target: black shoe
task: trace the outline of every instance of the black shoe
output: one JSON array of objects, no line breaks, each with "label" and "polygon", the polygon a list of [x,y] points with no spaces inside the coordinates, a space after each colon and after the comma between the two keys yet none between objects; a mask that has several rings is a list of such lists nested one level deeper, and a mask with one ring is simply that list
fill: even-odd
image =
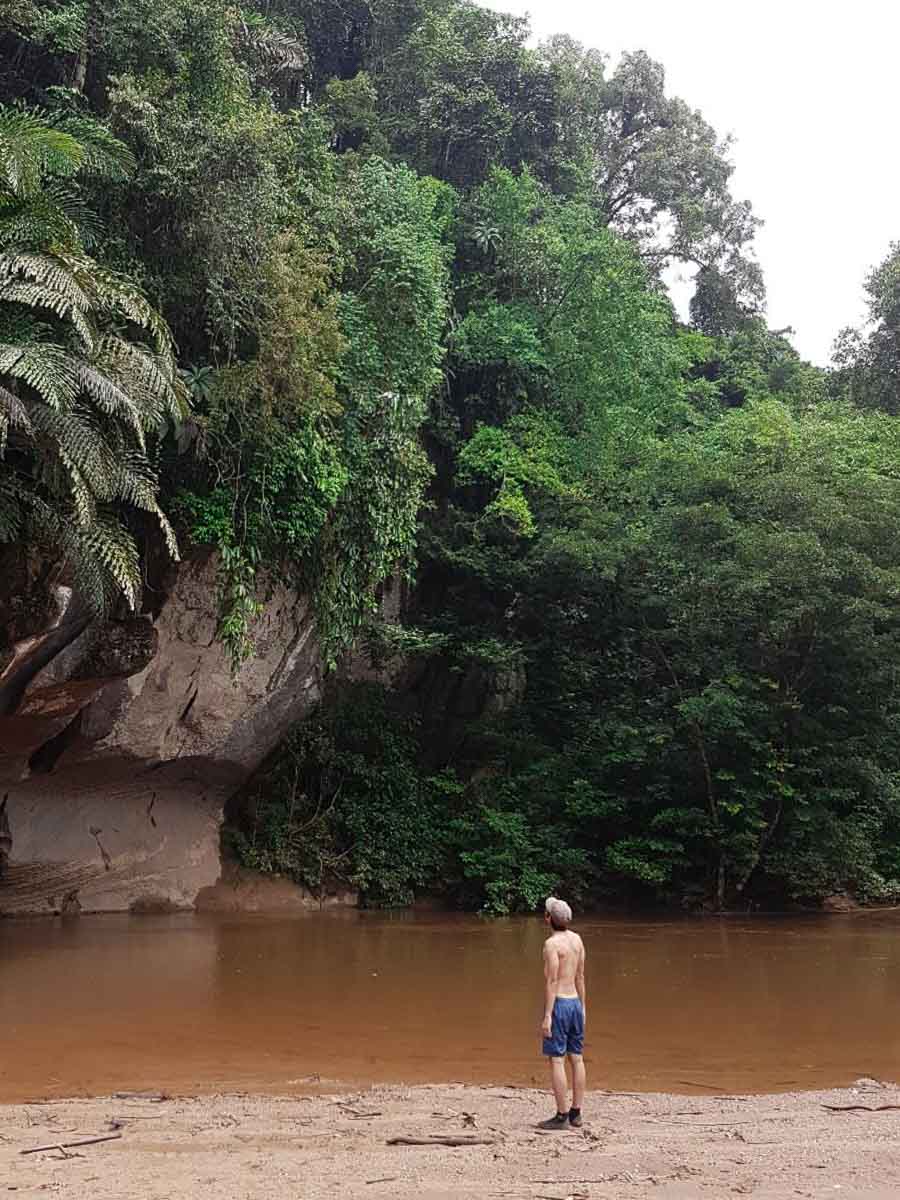
[{"label": "black shoe", "polygon": [[558,1113],[553,1117],[540,1123],[537,1128],[544,1130],[561,1130],[567,1128],[569,1121],[569,1114]]},{"label": "black shoe", "polygon": [[581,1110],[572,1108],[568,1115],[568,1120],[571,1126],[575,1128],[581,1128],[583,1124]]}]

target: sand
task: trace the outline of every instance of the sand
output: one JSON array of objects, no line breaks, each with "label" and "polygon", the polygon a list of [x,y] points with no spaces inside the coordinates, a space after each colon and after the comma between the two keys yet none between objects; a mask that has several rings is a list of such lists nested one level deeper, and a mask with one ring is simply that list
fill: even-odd
[{"label": "sand", "polygon": [[[583,1130],[543,1134],[534,1127],[552,1108],[544,1091],[453,1085],[378,1088],[341,1095],[290,1096],[228,1095],[157,1100],[144,1097],[80,1099],[0,1107],[0,1193],[119,1200],[315,1200],[326,1197],[408,1200],[456,1200],[497,1197],[549,1200],[602,1198],[680,1200],[696,1197],[835,1197],[872,1200],[900,1197],[900,1086],[863,1080],[852,1088],[825,1092],[746,1096],[591,1093],[586,1104]],[[403,1136],[484,1138],[489,1144],[460,1147],[389,1145],[389,1139]],[[21,1155],[22,1149],[112,1133],[121,1137],[81,1148]],[[873,1109],[835,1112],[827,1107],[858,1105]]]}]

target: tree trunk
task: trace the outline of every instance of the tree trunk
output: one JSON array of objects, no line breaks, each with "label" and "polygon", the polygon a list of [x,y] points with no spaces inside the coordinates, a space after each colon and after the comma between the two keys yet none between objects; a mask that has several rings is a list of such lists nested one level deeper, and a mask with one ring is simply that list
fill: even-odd
[{"label": "tree trunk", "polygon": [[76,59],[74,67],[71,86],[79,93],[83,93],[86,84],[88,67],[96,46],[99,19],[98,6],[96,1],[89,4],[86,19],[84,38]]}]

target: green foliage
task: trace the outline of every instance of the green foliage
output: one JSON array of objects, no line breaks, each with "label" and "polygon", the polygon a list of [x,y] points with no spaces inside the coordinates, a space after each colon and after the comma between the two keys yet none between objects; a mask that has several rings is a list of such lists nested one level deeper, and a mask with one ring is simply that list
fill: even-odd
[{"label": "green foliage", "polygon": [[481,7],[466,0],[423,4],[420,17],[409,26],[401,46],[389,60],[373,61],[383,129],[397,155],[424,174],[441,177],[460,189],[481,181],[494,164],[516,167],[523,161],[544,161],[555,136],[556,109],[550,80],[534,53],[525,47],[529,28],[524,20]]},{"label": "green foliage", "polygon": [[358,890],[367,906],[386,907],[409,903],[416,891],[437,879],[444,857],[443,807],[458,788],[451,774],[425,779],[417,768],[415,728],[408,720],[390,717],[379,689],[356,687],[330,708],[313,715],[288,739],[272,762],[255,778],[242,802],[246,816],[229,836],[242,862],[253,868],[285,874],[319,894],[337,883]]},{"label": "green foliage", "polygon": [[[575,772],[584,783],[571,840],[614,877],[638,882],[665,897],[690,895],[693,881],[719,901],[738,900],[766,877],[796,898],[850,886],[867,895],[888,895],[899,882],[878,872],[879,847],[895,835],[897,692],[893,673],[898,633],[893,601],[900,587],[900,566],[889,531],[899,514],[900,445],[893,427],[836,407],[799,417],[771,398],[732,412],[705,431],[672,436],[660,445],[625,504],[608,501],[604,515],[584,507],[572,515],[582,536],[552,530],[530,554],[531,593],[524,608],[540,607],[546,627],[530,642],[528,723],[558,800]],[[526,767],[517,788],[529,789],[534,768]],[[546,821],[555,810],[548,791]]]},{"label": "green foliage", "polygon": [[488,368],[515,370],[517,366],[527,371],[534,371],[546,366],[538,330],[534,327],[532,314],[523,306],[519,312],[513,305],[503,305],[489,301],[482,310],[471,309],[454,332],[453,347],[460,364],[469,369]]},{"label": "green foliage", "polygon": [[894,242],[886,259],[867,277],[868,321],[864,330],[844,329],[838,337],[834,351],[835,376],[832,390],[845,394],[860,407],[885,411],[895,415],[900,414],[900,242]]},{"label": "green foliage", "polygon": [[258,346],[255,362],[219,369],[204,415],[205,487],[181,495],[194,540],[215,545],[221,552],[221,628],[236,667],[250,651],[248,625],[256,610],[246,593],[260,564],[310,588],[316,600],[321,635],[331,657],[349,643],[374,603],[374,586],[410,560],[418,511],[430,468],[417,438],[429,393],[439,381],[440,344],[446,309],[446,255],[436,211],[446,192],[432,183],[373,158],[341,170],[342,272],[338,278],[295,238],[276,242],[268,271],[267,299],[257,314]]},{"label": "green foliage", "polygon": [[36,540],[70,560],[86,602],[102,609],[121,593],[134,608],[141,583],[137,547],[116,509],[135,508],[156,517],[171,556],[178,556],[174,534],[158,502],[157,478],[148,457],[147,436],[183,414],[183,402],[169,330],[129,280],[106,269],[84,253],[78,220],[73,219],[72,190],[55,191],[55,180],[68,180],[88,163],[112,175],[127,158],[124,148],[84,127],[84,142],[64,127],[51,125],[41,113],[0,108],[0,462],[0,540],[7,542]]},{"label": "green foliage", "polygon": [[[731,194],[730,143],[666,88],[663,67],[637,51],[610,70],[602,53],[558,37],[534,49],[525,21],[461,0],[274,0],[261,5],[10,0],[2,6],[0,120],[0,536],[71,564],[88,596],[136,600],[144,564],[154,571],[153,520],[175,550],[163,510],[174,512],[187,540],[218,552],[219,634],[236,668],[253,653],[252,626],[277,580],[311,595],[328,664],[362,634],[377,665],[389,663],[401,695],[353,691],[297,730],[257,782],[236,843],[245,862],[288,873],[317,890],[344,879],[374,904],[401,903],[422,887],[488,912],[528,909],[546,892],[720,906],[809,900],[841,887],[876,901],[896,894],[900,875],[897,559],[900,258],[896,246],[869,279],[870,323],[841,337],[830,377],[811,367],[761,318],[762,280],[751,249],[757,218]],[[690,329],[679,325],[659,278],[673,259],[698,268]],[[409,612],[389,625],[373,621],[379,584],[403,573]]]}]

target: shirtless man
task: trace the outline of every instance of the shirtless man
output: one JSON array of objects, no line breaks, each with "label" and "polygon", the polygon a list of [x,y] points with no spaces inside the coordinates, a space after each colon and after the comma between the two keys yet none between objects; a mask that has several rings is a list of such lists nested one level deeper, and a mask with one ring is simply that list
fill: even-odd
[{"label": "shirtless man", "polygon": [[[568,1126],[582,1127],[581,1108],[584,1096],[586,1079],[583,1050],[586,1004],[584,968],[585,951],[582,939],[569,929],[573,913],[567,903],[551,896],[545,903],[545,920],[553,930],[543,947],[543,960],[545,983],[544,1015],[542,1024],[543,1052],[550,1060],[552,1087],[556,1103],[556,1115],[540,1125],[545,1129],[562,1129]],[[572,1107],[567,1106],[568,1091],[565,1065],[566,1055],[572,1064]]]}]

